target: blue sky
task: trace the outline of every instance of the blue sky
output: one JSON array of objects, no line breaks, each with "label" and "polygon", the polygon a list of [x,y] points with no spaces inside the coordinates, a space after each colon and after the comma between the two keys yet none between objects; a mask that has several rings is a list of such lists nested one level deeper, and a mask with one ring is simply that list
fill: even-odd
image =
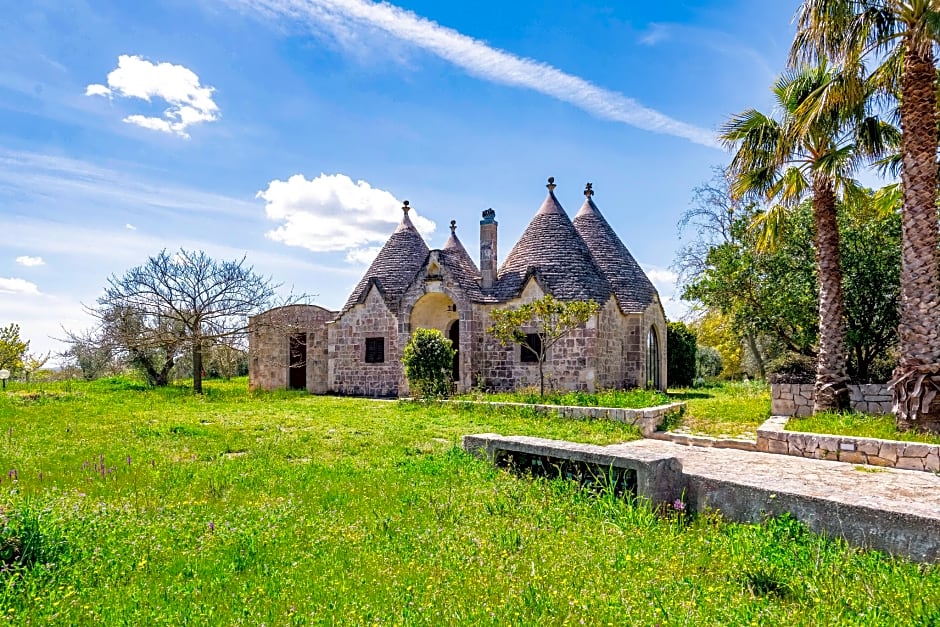
[{"label": "blue sky", "polygon": [[332,309],[341,306],[375,252],[400,219],[400,201],[409,199],[430,247],[443,245],[451,218],[471,255],[477,250],[480,211],[496,209],[501,262],[543,200],[547,176],[556,177],[558,197],[571,216],[579,209],[584,182],[593,182],[597,204],[660,289],[671,317],[681,315],[668,269],[679,246],[675,224],[699,185],[728,157],[714,142],[715,129],[733,112],[770,106],[769,87],[786,60],[797,1],[703,0],[647,2],[488,1],[468,3],[411,0],[382,5],[366,0],[169,0],[162,2],[36,0],[4,11],[0,31],[0,326],[17,321],[34,351],[60,350],[61,325],[76,330],[92,326],[81,305],[93,303],[110,274],[121,274],[163,249],[202,249],[221,260],[243,257],[258,271]]}]

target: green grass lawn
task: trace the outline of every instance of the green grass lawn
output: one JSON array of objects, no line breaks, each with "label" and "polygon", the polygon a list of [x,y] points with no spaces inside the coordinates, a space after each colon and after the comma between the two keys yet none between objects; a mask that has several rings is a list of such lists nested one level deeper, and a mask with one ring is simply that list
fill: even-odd
[{"label": "green grass lawn", "polygon": [[770,390],[766,383],[758,381],[749,382],[725,382],[706,387],[696,388],[679,388],[670,390],[670,399],[686,402],[687,409],[682,419],[681,430],[716,437],[737,437],[756,438],[756,430],[770,415]]},{"label": "green grass lawn", "polygon": [[898,431],[894,415],[884,415],[878,416],[852,412],[843,414],[833,413],[824,413],[802,418],[792,418],[787,422],[786,429],[792,431],[840,435],[847,435],[895,440],[922,442],[934,444],[940,444],[940,436],[914,431]]},{"label": "green grass lawn", "polygon": [[184,388],[149,390],[120,378],[88,384],[45,386],[45,394],[0,396],[0,616],[19,624],[311,624],[454,625],[849,624],[935,624],[940,618],[940,570],[854,549],[814,536],[792,520],[773,520],[759,526],[723,523],[714,516],[654,515],[648,507],[605,494],[589,495],[569,483],[516,477],[463,453],[457,446],[461,434],[490,431],[607,443],[636,437],[636,430],[611,421],[574,421],[524,410],[497,410],[308,396],[302,393],[247,394],[245,381],[208,382],[205,398],[195,398]]},{"label": "green grass lawn", "polygon": [[495,402],[506,402],[571,406],[590,406],[620,408],[644,408],[667,404],[673,401],[667,394],[654,390],[643,389],[623,390],[606,390],[594,393],[576,391],[568,392],[553,391],[547,393],[542,397],[537,389],[508,393],[485,393],[473,392],[455,397],[458,399]]}]

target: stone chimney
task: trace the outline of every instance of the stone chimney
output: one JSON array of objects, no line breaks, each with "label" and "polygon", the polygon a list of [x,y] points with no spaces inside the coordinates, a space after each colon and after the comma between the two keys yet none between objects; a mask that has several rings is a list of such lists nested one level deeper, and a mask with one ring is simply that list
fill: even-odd
[{"label": "stone chimney", "polygon": [[481,287],[486,290],[492,287],[496,277],[497,269],[497,228],[498,224],[495,219],[495,211],[491,208],[482,212],[482,219],[480,223],[480,266],[482,278]]}]

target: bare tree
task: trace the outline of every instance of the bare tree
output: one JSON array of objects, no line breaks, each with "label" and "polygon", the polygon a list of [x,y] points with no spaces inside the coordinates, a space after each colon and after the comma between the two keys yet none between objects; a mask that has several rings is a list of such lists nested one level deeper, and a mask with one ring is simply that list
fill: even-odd
[{"label": "bare tree", "polygon": [[277,286],[270,278],[256,274],[243,258],[237,261],[215,261],[202,251],[181,250],[174,254],[163,251],[119,277],[112,274],[103,294],[89,311],[99,320],[102,340],[127,353],[134,363],[144,369],[153,384],[164,385],[177,358],[185,351],[191,352],[193,365],[193,391],[202,394],[203,354],[212,345],[238,346],[246,333],[249,316],[271,307]]}]

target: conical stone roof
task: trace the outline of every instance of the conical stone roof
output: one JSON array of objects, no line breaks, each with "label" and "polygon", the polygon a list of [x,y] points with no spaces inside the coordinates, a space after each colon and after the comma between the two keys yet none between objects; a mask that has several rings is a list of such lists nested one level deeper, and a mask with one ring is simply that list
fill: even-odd
[{"label": "conical stone roof", "polygon": [[353,291],[342,310],[343,314],[362,300],[365,296],[370,285],[374,282],[381,292],[389,309],[397,314],[399,301],[419,270],[423,265],[429,253],[429,249],[408,216],[409,204],[405,201],[403,209],[404,215],[399,225],[379,253]]},{"label": "conical stone roof", "polygon": [[589,182],[585,191],[586,199],[573,221],[574,227],[586,243],[598,266],[611,286],[623,313],[642,312],[652,303],[656,294],[655,288],[645,273],[605,219],[593,201],[593,190]]},{"label": "conical stone roof", "polygon": [[451,234],[441,251],[440,257],[442,265],[448,269],[461,289],[474,301],[481,301],[483,297],[480,287],[481,273],[456,234],[456,222],[451,220]]},{"label": "conical stone roof", "polygon": [[507,300],[518,296],[530,274],[539,274],[546,290],[559,300],[585,300],[592,299],[602,305],[612,293],[610,285],[594,261],[587,245],[578,232],[553,193],[555,179],[549,178],[548,196],[499,270],[498,279],[494,287],[494,294],[500,300]]}]

